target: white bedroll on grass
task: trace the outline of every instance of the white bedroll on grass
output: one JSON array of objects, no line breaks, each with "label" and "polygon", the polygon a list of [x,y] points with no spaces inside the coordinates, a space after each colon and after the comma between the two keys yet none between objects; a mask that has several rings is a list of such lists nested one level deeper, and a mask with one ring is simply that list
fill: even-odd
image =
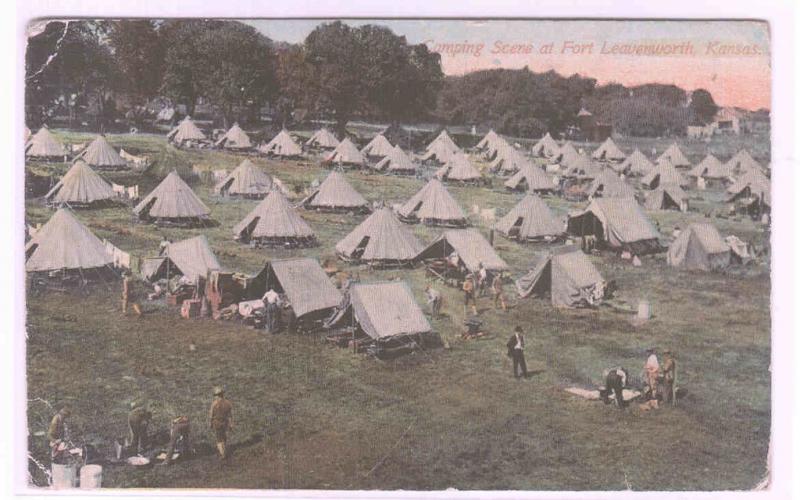
[{"label": "white bedroll on grass", "polygon": [[[583,398],[589,400],[600,400],[600,390],[590,390],[577,387],[568,387],[563,390],[569,393]],[[623,399],[626,401],[630,401],[640,396],[640,392],[627,389],[623,389]]]}]

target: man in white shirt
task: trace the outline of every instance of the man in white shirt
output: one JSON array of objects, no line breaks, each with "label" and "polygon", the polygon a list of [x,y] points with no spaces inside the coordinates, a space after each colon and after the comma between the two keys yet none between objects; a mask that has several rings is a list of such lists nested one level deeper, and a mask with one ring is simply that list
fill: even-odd
[{"label": "man in white shirt", "polygon": [[644,372],[648,387],[649,399],[655,399],[657,394],[657,384],[660,367],[657,355],[655,349],[649,349],[647,352],[648,356],[644,366]]}]

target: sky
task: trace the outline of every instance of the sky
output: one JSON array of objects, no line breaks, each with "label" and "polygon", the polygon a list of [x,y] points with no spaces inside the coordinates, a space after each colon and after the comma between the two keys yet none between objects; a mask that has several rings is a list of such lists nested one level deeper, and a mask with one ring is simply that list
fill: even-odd
[{"label": "sky", "polygon": [[[702,87],[711,92],[718,105],[743,107],[747,109],[770,108],[770,39],[768,23],[753,21],[635,21],[561,20],[399,20],[359,20],[345,20],[350,25],[373,23],[387,26],[413,44],[422,43],[441,54],[443,71],[449,75],[457,75],[480,69],[528,67],[535,72],[554,70],[563,75],[579,74],[597,79],[600,84],[614,82],[630,85],[649,83],[673,83],[689,91]],[[273,40],[299,44],[323,20],[317,19],[244,20]]]}]

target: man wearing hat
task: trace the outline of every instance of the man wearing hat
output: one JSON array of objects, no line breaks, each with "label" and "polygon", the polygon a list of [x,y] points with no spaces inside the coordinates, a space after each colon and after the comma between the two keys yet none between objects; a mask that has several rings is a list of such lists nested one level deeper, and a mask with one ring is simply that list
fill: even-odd
[{"label": "man wearing hat", "polygon": [[153,415],[142,401],[133,401],[131,404],[131,410],[128,416],[128,420],[130,435],[129,454],[138,454],[147,447],[147,429],[152,419]]},{"label": "man wearing hat", "polygon": [[233,424],[232,406],[231,402],[224,397],[224,392],[222,388],[218,386],[213,389],[214,398],[210,408],[210,426],[214,432],[216,444],[221,459],[227,459],[228,457],[226,446],[228,432],[232,430]]},{"label": "man wearing hat", "polygon": [[[514,377],[518,379],[521,377],[527,378],[528,375],[526,363],[524,355],[524,342],[523,331],[521,327],[517,326],[514,333],[507,342],[508,356],[511,357],[513,364],[513,371]],[[521,370],[521,374],[517,373]]]}]

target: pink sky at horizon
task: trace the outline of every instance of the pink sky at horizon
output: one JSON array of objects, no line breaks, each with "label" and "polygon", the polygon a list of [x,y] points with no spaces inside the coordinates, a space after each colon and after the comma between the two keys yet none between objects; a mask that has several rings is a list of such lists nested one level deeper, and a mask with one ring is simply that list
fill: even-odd
[{"label": "pink sky at horizon", "polygon": [[[771,107],[770,31],[767,22],[734,20],[649,20],[495,19],[342,19],[349,25],[377,24],[386,26],[413,44],[423,43],[442,55],[442,67],[445,74],[456,75],[480,69],[505,68],[518,69],[527,65],[532,71],[544,72],[552,69],[565,76],[576,74],[597,79],[599,85],[614,82],[630,86],[647,83],[674,84],[688,91],[703,87],[711,93],[718,105],[740,107],[752,110]],[[317,19],[245,20],[274,40],[301,43],[316,26],[329,20]],[[603,44],[692,44],[694,53],[666,56],[638,55],[613,55],[602,52]],[[717,43],[740,47],[751,51],[749,55],[724,55],[708,53],[708,43]],[[498,43],[531,47],[529,54],[491,54],[492,49]],[[459,44],[484,46],[479,56],[471,54],[449,54],[446,47]],[[567,40],[579,44],[593,44],[592,53],[558,53]],[[541,46],[552,42],[555,50],[549,55],[539,54]]]}]

